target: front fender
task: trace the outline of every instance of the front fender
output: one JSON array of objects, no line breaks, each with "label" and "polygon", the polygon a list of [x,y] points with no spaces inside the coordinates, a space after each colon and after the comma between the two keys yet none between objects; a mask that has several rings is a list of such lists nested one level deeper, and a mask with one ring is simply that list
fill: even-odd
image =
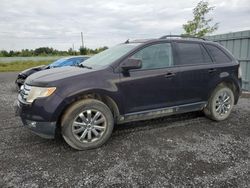
[{"label": "front fender", "polygon": [[73,78],[69,81],[70,80],[66,80],[64,81],[68,83],[61,84],[56,93],[58,95],[63,99],[63,103],[59,106],[55,114],[57,116],[60,114],[73,103],[81,99],[85,96],[89,94],[96,94],[102,97],[108,97],[113,100],[113,101],[116,105],[119,111],[119,113],[123,113],[123,104],[121,94],[119,90],[118,89],[117,84],[119,81],[119,75],[118,73],[114,73],[111,71],[100,71],[98,75],[97,74],[93,75],[94,74],[85,75],[83,80],[78,77]]},{"label": "front fender", "polygon": [[69,96],[64,100],[66,104],[72,104],[74,102],[83,98],[83,96],[85,96],[89,94],[94,94],[98,95],[102,97],[108,97],[112,99],[116,104],[119,109],[123,109],[122,101],[120,97],[119,93],[116,89],[116,91],[109,91],[101,89],[86,89],[88,90],[81,91],[72,95]]}]

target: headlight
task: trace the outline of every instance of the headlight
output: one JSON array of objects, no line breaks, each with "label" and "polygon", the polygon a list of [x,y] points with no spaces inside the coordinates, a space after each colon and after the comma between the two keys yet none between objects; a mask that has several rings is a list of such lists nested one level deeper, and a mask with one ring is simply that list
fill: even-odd
[{"label": "headlight", "polygon": [[56,87],[39,87],[31,86],[27,96],[26,100],[28,103],[32,103],[35,99],[43,97],[47,97],[54,93],[54,92],[56,89]]}]

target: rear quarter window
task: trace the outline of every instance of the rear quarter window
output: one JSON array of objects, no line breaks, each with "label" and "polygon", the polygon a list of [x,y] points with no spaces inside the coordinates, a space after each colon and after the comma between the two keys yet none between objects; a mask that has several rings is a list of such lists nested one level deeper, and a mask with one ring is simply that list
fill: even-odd
[{"label": "rear quarter window", "polygon": [[210,53],[213,57],[216,63],[230,63],[232,60],[229,56],[224,53],[221,49],[213,45],[206,44],[206,46]]}]

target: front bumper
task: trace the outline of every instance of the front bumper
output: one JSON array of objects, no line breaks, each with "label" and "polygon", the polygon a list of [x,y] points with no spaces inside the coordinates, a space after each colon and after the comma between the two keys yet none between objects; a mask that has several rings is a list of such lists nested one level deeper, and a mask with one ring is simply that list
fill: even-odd
[{"label": "front bumper", "polygon": [[56,122],[41,122],[29,120],[22,118],[21,117],[24,126],[31,130],[34,133],[43,138],[49,139],[53,139],[55,138],[56,126]]},{"label": "front bumper", "polygon": [[50,122],[41,120],[37,120],[36,117],[30,116],[28,117],[24,115],[22,104],[17,100],[15,104],[15,114],[16,116],[20,116],[23,124],[24,126],[25,127],[29,129],[34,133],[38,135],[43,138],[49,139],[53,139],[55,138],[56,128],[56,122]]}]

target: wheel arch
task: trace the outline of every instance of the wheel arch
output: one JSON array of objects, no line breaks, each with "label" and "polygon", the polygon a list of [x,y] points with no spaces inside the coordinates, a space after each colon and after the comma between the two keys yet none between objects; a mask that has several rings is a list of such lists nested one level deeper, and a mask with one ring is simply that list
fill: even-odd
[{"label": "wheel arch", "polygon": [[68,98],[64,101],[65,104],[62,110],[61,108],[60,111],[59,115],[57,119],[57,123],[58,127],[60,127],[61,121],[63,116],[68,108],[70,108],[72,105],[80,100],[87,99],[95,99],[100,101],[107,105],[111,111],[113,115],[115,123],[119,118],[120,116],[120,110],[118,105],[119,105],[118,101],[106,93],[95,91],[87,91],[75,95]]},{"label": "wheel arch", "polygon": [[216,84],[217,85],[213,88],[211,90],[209,93],[208,98],[210,98],[210,97],[214,91],[218,86],[223,86],[221,85],[229,87],[233,92],[234,96],[234,103],[237,104],[240,94],[240,89],[237,85],[237,83],[235,83],[235,81],[231,79],[226,79],[228,80],[223,80]]}]

